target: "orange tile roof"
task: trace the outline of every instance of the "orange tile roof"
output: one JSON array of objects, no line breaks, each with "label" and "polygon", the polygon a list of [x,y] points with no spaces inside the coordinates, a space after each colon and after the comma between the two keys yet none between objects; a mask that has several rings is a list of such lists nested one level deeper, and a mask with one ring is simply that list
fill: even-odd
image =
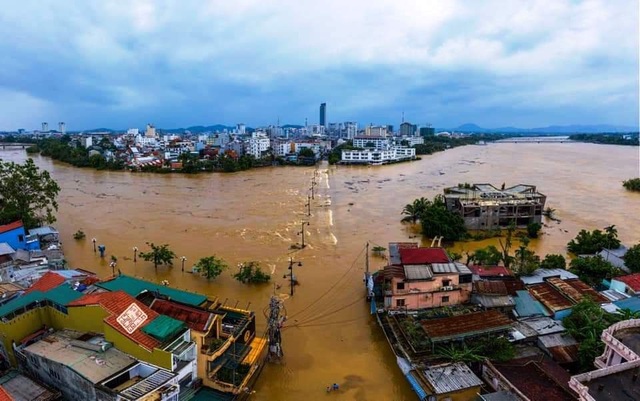
[{"label": "orange tile roof", "polygon": [[207,331],[210,327],[213,320],[213,314],[209,312],[191,307],[172,301],[160,299],[155,299],[151,305],[151,309],[159,313],[173,318],[177,320],[185,322],[191,329],[203,332]]},{"label": "orange tile roof", "polygon": [[21,220],[6,224],[4,225],[0,225],[0,234],[11,231],[18,228],[23,227],[23,224]]},{"label": "orange tile roof", "polygon": [[[88,294],[68,304],[68,307],[96,305],[100,305],[111,314],[104,321],[121,334],[125,336],[149,350],[158,347],[161,343],[157,340],[141,331],[140,329],[152,321],[159,316],[159,314],[123,291],[118,291]],[[147,316],[146,320],[141,324],[130,334],[117,322],[117,318],[132,304],[136,304]]]},{"label": "orange tile roof", "polygon": [[1,386],[0,387],[0,401],[14,401],[14,400],[8,392]]},{"label": "orange tile roof", "polygon": [[33,291],[40,291],[45,292],[50,290],[60,285],[65,282],[65,279],[60,275],[54,272],[48,271],[34,283],[25,291],[25,295]]}]

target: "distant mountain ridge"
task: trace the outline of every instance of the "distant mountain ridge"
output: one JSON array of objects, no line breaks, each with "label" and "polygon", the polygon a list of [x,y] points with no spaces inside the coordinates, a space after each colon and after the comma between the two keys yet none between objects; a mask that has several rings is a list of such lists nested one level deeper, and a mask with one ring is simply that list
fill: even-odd
[{"label": "distant mountain ridge", "polygon": [[451,129],[458,132],[493,133],[504,133],[559,134],[590,133],[619,132],[619,133],[638,132],[639,128],[637,127],[604,124],[588,125],[553,125],[544,127],[532,128],[527,129],[514,127],[484,128],[472,123],[467,123]]}]

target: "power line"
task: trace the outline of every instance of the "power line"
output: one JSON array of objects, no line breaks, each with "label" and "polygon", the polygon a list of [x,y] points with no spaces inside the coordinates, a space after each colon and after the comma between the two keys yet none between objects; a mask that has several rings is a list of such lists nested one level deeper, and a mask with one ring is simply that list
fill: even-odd
[{"label": "power line", "polygon": [[296,326],[305,324],[309,323],[325,318],[341,311],[357,303],[362,301],[362,299],[358,298],[356,298],[356,299],[348,304],[345,305],[338,308],[311,318],[303,321],[293,326]]}]

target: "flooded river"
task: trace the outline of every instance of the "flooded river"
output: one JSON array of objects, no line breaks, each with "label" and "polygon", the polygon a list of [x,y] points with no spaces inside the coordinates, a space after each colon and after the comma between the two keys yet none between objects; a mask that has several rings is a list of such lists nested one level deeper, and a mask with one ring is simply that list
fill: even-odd
[{"label": "flooded river", "polygon": [[[413,400],[417,399],[403,378],[381,332],[373,322],[363,298],[364,246],[367,241],[384,246],[390,241],[420,240],[409,226],[400,224],[402,206],[420,196],[433,197],[445,187],[462,182],[488,182],[496,185],[533,184],[548,197],[547,206],[554,208],[561,223],[549,222],[540,239],[531,244],[540,253],[565,253],[565,245],[581,228],[594,229],[616,224],[622,243],[631,244],[640,241],[640,194],[624,191],[620,181],[639,175],[638,148],[589,144],[504,144],[463,147],[425,157],[417,162],[375,167],[319,167],[310,218],[305,205],[315,168],[304,167],[268,168],[232,174],[162,175],[103,172],[75,168],[36,156],[36,164],[50,171],[61,187],[57,224],[69,265],[94,271],[104,276],[110,274],[108,255],[118,256],[118,268],[124,273],[155,281],[168,280],[172,286],[217,296],[223,301],[256,310],[261,330],[265,327],[262,311],[274,291],[284,297],[291,327],[283,331],[284,364],[267,366],[256,386],[255,400],[314,400],[324,396],[324,387],[335,382],[341,383],[341,393],[329,395],[336,400]],[[184,273],[177,258],[173,269],[161,266],[156,272],[152,264],[143,261],[133,262],[133,246],[146,250],[145,242],[168,243],[178,256],[187,257]],[[258,260],[272,272],[275,285],[249,286],[238,283],[231,277],[238,262]],[[226,260],[231,269],[212,282],[188,272],[196,259],[214,254]],[[295,260],[294,274],[300,282],[293,298],[289,298],[286,275],[290,256]],[[23,150],[0,151],[0,159],[22,161],[27,157]],[[298,243],[303,220],[311,223],[304,227],[307,248],[292,252],[291,245]],[[93,253],[91,239],[105,245],[107,258],[103,261]],[[496,240],[455,244],[456,251],[470,250]],[[73,241],[72,234],[81,228],[88,236],[84,241]],[[371,266],[380,267],[384,261],[372,257]]]}]

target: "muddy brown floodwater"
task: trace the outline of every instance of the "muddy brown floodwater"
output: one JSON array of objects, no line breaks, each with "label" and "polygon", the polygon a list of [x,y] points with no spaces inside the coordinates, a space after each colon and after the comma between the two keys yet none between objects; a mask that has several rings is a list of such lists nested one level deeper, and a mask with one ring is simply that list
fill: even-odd
[{"label": "muddy brown floodwater", "polygon": [[[69,265],[109,275],[108,255],[117,255],[121,272],[159,282],[166,279],[172,286],[217,296],[228,303],[256,309],[261,331],[266,326],[262,311],[274,291],[283,296],[290,320],[283,334],[284,364],[266,366],[256,386],[254,400],[313,400],[326,396],[325,386],[338,381],[342,390],[329,396],[337,400],[416,400],[398,368],[394,357],[369,313],[363,297],[364,248],[366,241],[385,246],[390,241],[420,240],[411,228],[400,224],[402,206],[420,196],[432,197],[458,182],[521,183],[535,184],[548,198],[547,205],[555,209],[562,223],[548,222],[540,239],[531,244],[540,253],[565,253],[565,245],[581,228],[594,229],[616,224],[623,244],[640,242],[640,194],[624,191],[620,181],[639,175],[638,148],[574,143],[566,144],[493,144],[458,148],[426,157],[417,162],[375,167],[319,166],[315,198],[312,202],[312,216],[307,217],[305,204],[314,168],[267,168],[232,174],[162,175],[93,171],[69,166],[36,156],[35,163],[51,172],[62,188],[57,223]],[[181,270],[179,259],[173,268],[155,267],[143,261],[133,262],[133,246],[144,250],[145,242],[168,243],[178,256],[185,256],[187,272],[198,258],[214,254],[228,261],[231,269],[212,282]],[[239,284],[230,276],[238,262],[258,260],[272,272],[275,285],[257,286]],[[293,298],[288,298],[286,275],[289,256],[303,264],[293,270],[300,283]],[[310,221],[305,228],[307,248],[292,253],[289,246],[300,242],[301,221]],[[0,159],[22,161],[27,157],[24,151],[0,151]],[[92,237],[106,246],[106,261],[92,253]],[[455,250],[471,250],[496,240],[475,243],[456,243]],[[75,241],[71,235],[80,228],[87,234],[87,240]],[[372,257],[372,267],[381,267],[384,261]]]}]

